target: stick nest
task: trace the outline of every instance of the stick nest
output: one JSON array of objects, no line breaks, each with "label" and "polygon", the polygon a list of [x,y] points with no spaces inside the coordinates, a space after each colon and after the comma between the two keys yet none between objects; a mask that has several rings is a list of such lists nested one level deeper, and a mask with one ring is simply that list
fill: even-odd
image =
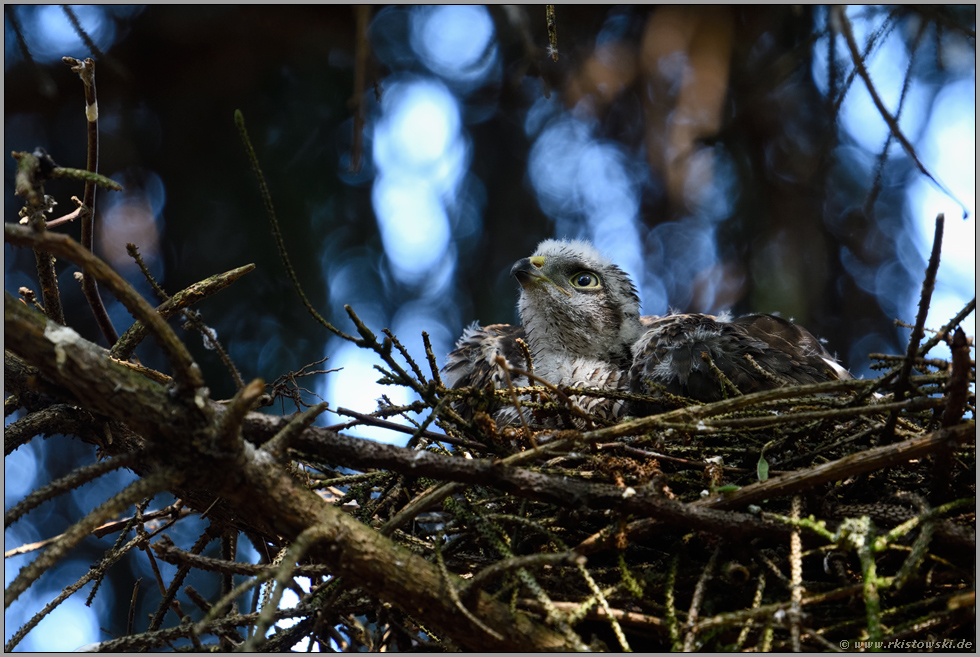
[{"label": "stick nest", "polygon": [[[538,403],[526,411],[529,427],[498,429],[484,410],[491,396],[510,402],[510,391],[450,391],[427,380],[409,359],[416,391],[428,384],[436,420],[456,444],[448,446],[422,425],[413,434],[408,448],[495,466],[479,476],[411,477],[404,467],[342,475],[315,458],[303,461],[322,476],[320,486],[355,517],[379,529],[465,583],[451,584],[463,612],[479,590],[562,631],[569,648],[656,650],[826,650],[868,639],[896,649],[926,647],[925,641],[958,641],[974,638],[975,506],[975,423],[963,414],[975,414],[975,366],[969,343],[953,321],[917,350],[908,369],[906,356],[876,355],[882,378],[779,389],[702,405],[692,400],[670,399],[676,410],[609,426],[566,406],[567,397],[539,387]],[[400,649],[455,647],[433,631],[351,587],[335,589],[334,620],[341,627],[360,616]],[[378,649],[368,633],[350,632],[341,646]],[[951,360],[930,358],[928,351],[942,339],[951,346]],[[409,370],[384,371],[388,383],[404,383]],[[394,335],[376,349],[390,364]],[[404,412],[383,400],[375,417]],[[545,421],[569,427],[561,430],[533,430]],[[468,408],[472,421],[463,420],[452,408]]]}]

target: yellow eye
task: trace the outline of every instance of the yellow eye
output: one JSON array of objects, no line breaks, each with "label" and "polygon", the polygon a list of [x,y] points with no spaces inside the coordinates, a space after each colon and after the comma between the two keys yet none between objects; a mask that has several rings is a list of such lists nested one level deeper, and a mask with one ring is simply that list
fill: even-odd
[{"label": "yellow eye", "polygon": [[579,289],[598,288],[601,286],[599,278],[595,273],[587,271],[582,271],[572,276],[569,281],[572,286]]}]

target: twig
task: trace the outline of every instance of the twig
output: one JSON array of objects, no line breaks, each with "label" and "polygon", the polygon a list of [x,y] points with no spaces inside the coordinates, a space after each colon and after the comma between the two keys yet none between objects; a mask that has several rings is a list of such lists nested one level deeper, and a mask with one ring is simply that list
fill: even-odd
[{"label": "twig", "polygon": [[91,422],[93,417],[87,412],[67,404],[54,404],[40,410],[25,415],[4,428],[4,451],[5,457],[37,436],[47,436],[60,433],[67,434],[73,433],[87,437],[92,429]]},{"label": "twig", "polygon": [[496,562],[484,568],[475,574],[469,581],[465,597],[469,597],[473,592],[481,590],[490,582],[509,572],[524,568],[533,568],[543,566],[578,565],[586,563],[586,557],[573,550],[567,550],[562,552],[552,553],[538,553],[513,557]]},{"label": "twig", "polygon": [[496,360],[497,367],[500,367],[504,374],[506,388],[511,396],[511,401],[518,414],[525,435],[531,443],[534,448],[538,448],[532,432],[527,423],[522,409],[520,401],[514,388],[510,374],[510,366],[506,359],[502,356],[497,355]]},{"label": "twig", "polygon": [[642,434],[658,428],[669,428],[674,421],[694,423],[702,419],[730,413],[770,401],[793,399],[811,395],[854,390],[858,391],[871,389],[877,384],[877,380],[850,379],[852,380],[832,381],[796,386],[792,386],[753,393],[711,403],[680,408],[656,415],[621,422],[615,425],[588,432],[584,437],[590,441],[603,442],[621,437]]},{"label": "twig", "polygon": [[[109,653],[120,652],[130,652],[162,646],[181,638],[188,638],[195,634],[211,633],[219,635],[238,627],[248,627],[255,624],[259,614],[238,614],[210,620],[199,630],[201,624],[185,626],[183,624],[153,632],[147,632],[105,641],[99,644],[100,651]],[[277,610],[275,614],[276,620],[298,617],[307,617],[316,612],[303,605],[290,608]]]},{"label": "twig", "polygon": [[[244,382],[237,368],[217,338],[216,332],[204,323],[199,312],[185,309],[182,314],[186,321],[183,329],[193,328],[201,334],[206,348],[213,350],[217,353],[222,363],[231,375],[237,391],[241,391],[245,386]],[[136,245],[131,243],[126,243],[127,251],[136,263],[144,277],[150,285],[161,302],[165,303],[171,298],[154,278],[142,258]]]},{"label": "twig", "polygon": [[[803,560],[802,551],[802,538],[800,528],[796,526],[790,537],[790,577],[791,595],[789,612],[790,630],[790,640],[793,651],[797,653],[801,651],[800,638],[800,627],[802,620],[802,600],[804,588],[802,577]],[[791,501],[791,519],[800,520],[803,504],[800,495],[794,495]]]},{"label": "twig", "polygon": [[[402,425],[389,421],[382,420],[367,414],[361,413],[341,407],[336,410],[337,414],[356,418],[359,422],[351,422],[327,427],[327,429],[338,431],[360,424],[374,426],[408,434],[415,434],[416,430],[412,427]],[[419,435],[438,442],[444,442],[473,449],[482,449],[486,447],[480,443],[470,441],[445,434],[441,434],[430,431],[424,431]]]},{"label": "twig", "polygon": [[971,360],[969,356],[969,347],[966,336],[962,328],[958,326],[954,332],[950,347],[951,351],[951,364],[947,389],[947,400],[943,415],[942,426],[948,428],[958,424],[962,419],[969,391]]},{"label": "twig", "polygon": [[433,543],[436,560],[436,562],[443,579],[443,585],[448,592],[457,609],[481,630],[499,641],[503,640],[503,636],[493,629],[488,626],[469,610],[462,600],[450,574],[447,569],[442,555],[441,544],[444,537],[440,534]]},{"label": "twig", "polygon": [[145,279],[161,303],[167,301],[170,297],[158,282],[149,270],[142,257],[137,246],[132,243],[126,243],[126,249],[128,254],[134,261]]},{"label": "twig", "polygon": [[[144,544],[148,537],[144,524],[142,515],[151,502],[151,498],[146,497],[136,507],[136,512],[119,535],[112,548],[106,552],[98,567],[98,573],[93,587],[86,600],[86,606],[91,606],[110,566],[132,548]],[[125,542],[126,537],[136,527],[136,537],[130,540],[127,546]]]},{"label": "twig", "polygon": [[68,598],[94,579],[103,577],[108,569],[142,541],[142,537],[137,537],[132,539],[126,544],[110,551],[106,555],[97,566],[93,567],[79,578],[76,582],[67,586],[56,596],[51,600],[23,626],[16,631],[4,646],[5,652],[12,652],[18,643],[52,611]]},{"label": "twig", "polygon": [[130,637],[133,633],[136,609],[137,596],[142,579],[142,577],[138,577],[134,583],[127,621],[127,630],[126,635]]},{"label": "twig", "polygon": [[[892,10],[875,31],[868,36],[862,56],[862,60],[866,60],[872,53],[899,24],[897,17],[897,11]],[[835,94],[829,97],[834,99],[833,108],[833,115],[836,122],[840,108],[858,73],[856,67],[850,70],[839,95]],[[828,42],[835,46],[837,41],[833,30],[829,32]],[[828,65],[833,66],[836,62],[836,57],[828,59]],[[833,19],[832,13],[829,18]],[[836,53],[836,47],[833,52]]]},{"label": "twig", "polygon": [[918,356],[922,357],[927,353],[941,340],[946,336],[970,314],[976,310],[976,297],[973,297],[957,314],[934,335],[921,346],[919,351]]},{"label": "twig", "polygon": [[[950,366],[950,362],[944,359],[932,358],[925,358],[917,355],[913,360],[916,367],[933,367],[939,370],[948,372]],[[895,362],[904,363],[907,358],[907,355],[897,355],[874,352],[867,356],[872,360],[876,360],[886,362]]]},{"label": "twig", "polygon": [[[184,565],[206,571],[216,572],[224,574],[241,575],[252,577],[270,572],[274,575],[278,567],[271,564],[257,564],[245,563],[229,559],[220,559],[204,556],[198,552],[182,550],[176,547],[173,543],[166,540],[158,540],[151,545],[157,557],[166,562],[175,565]],[[297,565],[294,570],[294,575],[312,577],[330,574],[330,569],[322,565]]]},{"label": "twig", "polygon": [[[920,343],[924,336],[924,328],[940,262],[941,245],[944,227],[944,213],[939,213],[936,218],[933,244],[922,287],[915,326],[911,334],[907,348],[906,359],[903,363],[896,382],[894,395],[896,400],[900,401],[904,399],[909,386],[909,378]],[[887,439],[893,434],[898,415],[898,411],[892,411],[881,434],[882,439]]]},{"label": "twig", "polygon": [[130,505],[142,498],[155,495],[179,479],[179,472],[163,469],[138,480],[105,502],[66,531],[56,543],[49,548],[34,561],[22,569],[5,590],[5,609],[17,598],[46,571],[67,554],[69,550],[80,542],[105,520],[116,515]]},{"label": "twig", "polygon": [[[124,189],[122,185],[112,179],[92,171],[68,167],[56,167],[51,170],[49,177],[53,179],[63,178],[66,179],[78,180],[83,182],[114,191],[121,191]],[[81,207],[85,207],[83,202],[79,201]]]},{"label": "twig", "polygon": [[[223,273],[214,275],[194,284],[175,294],[156,308],[155,312],[165,319],[172,317],[180,311],[224,289],[255,268],[255,264],[249,264]],[[130,327],[110,350],[110,356],[120,360],[126,360],[132,355],[138,345],[145,337],[148,331],[145,324],[138,320]]]},{"label": "twig", "polygon": [[390,329],[384,328],[383,332],[386,336],[398,350],[409,365],[418,381],[424,386],[427,382],[421,370],[412,357]]},{"label": "twig", "polygon": [[428,332],[422,331],[422,337],[427,359],[433,379],[437,387],[441,387],[444,385],[440,375],[439,369],[437,365],[436,358],[433,352]]},{"label": "twig", "polygon": [[[757,578],[757,582],[755,594],[752,601],[751,609],[757,609],[761,604],[766,586],[766,577],[765,572],[760,572]],[[751,621],[746,621],[743,625],[734,647],[734,652],[742,652],[746,640],[752,627]]]},{"label": "twig", "polygon": [[365,120],[365,113],[363,100],[369,51],[369,44],[367,32],[371,8],[367,5],[356,5],[352,8],[355,19],[355,44],[354,91],[351,100],[354,110],[353,138],[349,171],[354,174],[360,173],[363,150],[363,132]]},{"label": "twig", "polygon": [[[596,620],[608,620],[614,617],[620,624],[647,629],[664,630],[664,620],[658,617],[627,610],[611,608],[608,611],[600,606],[590,609],[587,613],[586,618]],[[543,606],[539,601],[531,599],[521,599],[518,603],[520,607],[539,612],[543,612]],[[570,613],[579,608],[579,603],[558,601],[552,601],[553,606],[558,609]]]},{"label": "twig", "polygon": [[924,336],[924,327],[929,308],[939,266],[942,241],[944,230],[944,213],[939,213],[936,218],[933,244],[922,287],[915,326],[910,337],[905,361],[896,386],[895,397],[899,400],[903,399],[907,390],[908,380],[919,345]]},{"label": "twig", "polygon": [[[86,169],[92,173],[97,173],[99,152],[98,115],[99,111],[95,83],[95,61],[89,57],[82,61],[69,57],[63,57],[63,62],[79,75],[83,83],[85,100],[85,113],[87,121],[87,152]],[[98,325],[110,348],[118,339],[118,334],[115,330],[102,301],[96,280],[89,274],[83,271],[82,288]],[[87,181],[84,188],[81,218],[81,245],[94,254],[94,231],[96,191],[96,184],[92,181]],[[69,19],[73,19],[73,14],[69,13]]]},{"label": "twig", "polygon": [[454,483],[437,484],[427,489],[399,511],[378,530],[382,535],[389,536],[408,521],[423,513],[437,504],[441,504],[444,499],[459,492],[465,488],[464,484],[452,482]]},{"label": "twig", "polygon": [[[864,209],[865,214],[869,217],[874,217],[874,206],[882,187],[882,178],[890,146],[895,137],[890,131],[876,161],[874,178],[871,189],[866,198]],[[913,76],[913,67],[920,45],[930,23],[923,20],[911,45],[902,89],[895,116],[896,123],[901,116]],[[836,41],[833,37],[829,41]]]},{"label": "twig", "polygon": [[88,34],[82,27],[80,22],[76,15],[69,5],[62,5],[62,8],[72,26],[91,53],[101,59],[104,55]]},{"label": "twig", "polygon": [[254,652],[265,639],[265,633],[275,620],[275,614],[288,581],[292,579],[294,571],[299,562],[315,543],[331,538],[330,530],[319,525],[315,525],[303,531],[293,542],[282,559],[281,563],[276,567],[275,586],[271,600],[262,608],[255,626],[255,632],[242,647],[243,652]]},{"label": "twig", "polygon": [[680,652],[684,649],[680,637],[680,624],[677,616],[676,583],[677,572],[682,552],[676,549],[668,567],[665,586],[665,620],[668,630],[672,651]]},{"label": "twig", "polygon": [[[60,534],[49,538],[20,546],[4,552],[4,559],[9,558],[41,549],[59,541],[65,534]],[[128,530],[131,526],[135,516],[122,521],[106,523],[92,531],[92,536],[101,537],[117,531]],[[188,509],[182,509],[176,515],[168,509],[180,505],[178,503],[162,511],[156,512],[145,517],[145,519],[150,519],[150,517],[171,516],[171,520],[163,525],[161,529],[165,529],[174,523],[178,519],[195,513]]]},{"label": "twig", "polygon": [[161,384],[168,385],[172,383],[173,379],[169,376],[151,368],[127,361],[120,360],[113,358],[110,354],[109,358],[115,363],[121,366],[139,373],[151,380]]},{"label": "twig", "polygon": [[[164,593],[156,611],[149,624],[148,631],[153,631],[159,629],[168,610],[174,602],[179,588],[191,567],[186,564],[180,564],[174,576],[170,585]],[[209,527],[200,536],[191,549],[192,554],[199,554],[214,538]],[[183,614],[178,614],[178,618],[182,618]]]},{"label": "twig", "polygon": [[901,130],[896,119],[890,114],[880,97],[871,79],[857,45],[850,22],[846,15],[846,9],[842,6],[835,6],[830,10],[835,12],[858,74],[862,77],[876,107],[892,133],[908,154],[922,174],[930,180],[945,194],[956,201],[963,209],[963,215],[964,219],[970,215],[966,207],[946,186],[936,179],[920,161],[913,147]]},{"label": "twig", "polygon": [[76,209],[71,212],[56,219],[47,222],[47,228],[53,228],[66,223],[70,223],[79,217],[82,213],[83,204],[76,196],[72,196],[71,199],[76,205]]},{"label": "twig", "polygon": [[828,463],[817,465],[803,470],[785,474],[746,486],[732,493],[710,497],[694,503],[720,509],[733,508],[811,489],[820,484],[839,480],[906,462],[933,453],[950,441],[960,443],[974,435],[975,427],[971,424],[961,424],[951,428],[935,431],[925,435],[859,452]]},{"label": "twig", "polygon": [[130,453],[118,456],[77,469],[65,476],[34,491],[4,513],[4,527],[7,528],[21,517],[46,501],[80,486],[85,483],[117,469],[127,467],[136,460],[137,454]]},{"label": "twig", "polygon": [[721,430],[723,428],[747,428],[780,425],[790,422],[802,423],[815,420],[834,419],[880,414],[886,411],[896,412],[900,410],[916,411],[934,408],[942,405],[942,400],[926,397],[918,397],[903,401],[889,402],[866,406],[859,406],[769,415],[753,417],[705,419],[696,424],[685,422],[663,424],[664,428]]},{"label": "twig", "polygon": [[[722,399],[729,398],[728,392],[733,393],[732,396],[740,396],[743,394],[717,366],[707,351],[702,351],[700,355],[701,360],[706,363],[714,379],[721,384]],[[779,387],[783,382],[775,378],[774,374],[762,369],[748,353],[744,356],[754,368],[766,379],[773,380]]]},{"label": "twig", "polygon": [[684,637],[683,648],[684,652],[692,652],[695,648],[695,638],[697,633],[696,624],[699,614],[699,608],[702,603],[706,586],[711,577],[721,551],[721,544],[714,551],[702,571],[695,586],[690,605],[689,605],[687,622],[688,630]]},{"label": "twig", "polygon": [[[312,370],[308,369],[325,362],[330,357],[324,356],[320,360],[304,365],[297,371],[291,371],[277,378],[270,386],[270,398],[268,402],[263,402],[263,405],[271,405],[278,398],[290,398],[296,406],[298,411],[305,407],[311,407],[302,398],[301,392],[305,392],[323,401],[317,394],[299,385],[298,378],[322,374],[327,374],[338,371],[342,368],[335,368],[327,370]],[[291,389],[288,384],[293,385]]]},{"label": "twig", "polygon": [[[37,233],[44,233],[46,229],[44,214],[50,211],[54,204],[53,200],[44,194],[43,182],[50,177],[50,172],[57,166],[43,149],[36,149],[34,153],[15,152],[10,155],[17,161],[17,170],[15,176],[15,194],[24,198],[26,203],[21,212],[22,217],[26,214],[31,230]],[[51,320],[61,325],[65,324],[63,308],[61,302],[53,256],[48,252],[33,245],[45,313]]]},{"label": "twig", "polygon": [[[946,429],[961,423],[968,399],[970,380],[970,366],[969,347],[964,331],[957,325],[950,344],[952,362],[946,389],[946,403],[943,412],[941,425]],[[933,500],[937,502],[945,498],[951,487],[951,473],[953,465],[953,450],[951,445],[946,445],[933,456],[932,471],[933,478],[931,496]]]},{"label": "twig", "polygon": [[264,382],[259,378],[255,378],[247,385],[239,389],[225,408],[225,412],[218,418],[215,433],[215,446],[221,451],[227,454],[238,454],[242,448],[241,426],[246,415],[257,403],[264,392]]},{"label": "twig", "polygon": [[[224,561],[234,561],[236,556],[239,538],[239,532],[231,528],[226,528],[221,538],[221,556]],[[225,595],[229,593],[234,585],[233,577],[227,573],[221,577],[221,595]]]},{"label": "twig", "polygon": [[[20,546],[4,552],[5,559],[21,554],[25,554],[43,548],[56,542],[65,535],[61,534],[50,538]],[[128,527],[134,518],[131,518],[119,521],[106,523],[92,531],[92,535],[100,538]],[[142,516],[144,520],[167,516],[174,516],[174,508],[178,505],[172,505],[168,508]],[[175,520],[195,513],[189,509],[180,509]]]},{"label": "twig", "polygon": [[[800,423],[818,420],[876,415],[889,411],[905,410],[912,411],[934,408],[942,405],[942,399],[927,397],[918,397],[898,402],[888,402],[865,406],[857,406],[788,413],[773,411],[769,414],[757,416],[712,418],[707,415],[716,415],[733,410],[729,408],[725,411],[719,410],[729,402],[751,399],[758,403],[762,398],[757,396],[765,393],[754,393],[740,397],[695,407],[689,407],[670,412],[622,422],[616,425],[589,432],[584,436],[591,441],[605,441],[613,438],[644,433],[658,429],[669,429],[704,432],[720,432],[726,429],[741,429],[783,425],[791,422]],[[874,380],[850,380],[845,383],[857,382],[864,384],[874,383]],[[794,391],[797,386],[780,389]],[[826,384],[809,384],[820,387]],[[743,404],[747,408],[753,404]]]},{"label": "twig", "polygon": [[44,313],[44,309],[37,300],[34,291],[26,287],[21,287],[17,290],[22,299],[23,298],[26,303],[34,307],[39,312]]},{"label": "twig", "polygon": [[348,304],[344,308],[362,338],[358,339],[332,328],[338,336],[362,348],[370,349],[377,353],[394,372],[394,376],[375,365],[386,377],[386,381],[393,384],[405,385],[409,387],[431,408],[440,408],[446,418],[460,426],[469,427],[473,426],[472,422],[465,421],[451,406],[441,405],[439,396],[431,385],[426,385],[409,375],[407,371],[395,360],[391,353],[390,344],[379,344],[376,336],[363,322]]},{"label": "twig", "polygon": [[57,87],[52,78],[45,68],[39,66],[31,54],[23,34],[23,30],[17,15],[15,5],[4,4],[4,13],[11,25],[23,58],[37,78],[39,92],[47,98],[54,97]]},{"label": "twig", "polygon": [[[713,617],[703,619],[698,622],[699,629],[703,630],[737,624],[753,619],[771,617],[778,612],[787,610],[792,602],[786,601],[738,611],[719,614]],[[813,605],[849,597],[859,594],[862,590],[862,584],[854,584],[830,591],[814,594],[804,597],[801,601],[801,606]]]},{"label": "twig", "polygon": [[546,19],[549,42],[548,51],[554,62],[557,62],[559,57],[557,39],[557,23],[556,18],[555,5],[550,4],[546,6]]},{"label": "twig", "polygon": [[[785,535],[789,530],[745,514],[729,512],[719,513],[703,506],[685,504],[666,498],[654,487],[625,488],[608,484],[588,482],[563,476],[545,474],[505,465],[515,465],[521,459],[512,457],[500,462],[483,459],[466,459],[439,455],[321,431],[312,427],[293,442],[297,449],[320,455],[328,461],[353,468],[383,468],[413,477],[430,477],[434,479],[464,483],[489,485],[524,498],[562,505],[584,506],[595,509],[613,509],[625,515],[635,514],[734,536],[770,534]],[[527,458],[526,453],[518,453],[515,457]]]},{"label": "twig", "polygon": [[293,438],[311,426],[318,416],[328,409],[328,403],[319,403],[298,414],[272,438],[262,445],[263,449],[280,461],[286,461],[287,451]]},{"label": "twig", "polygon": [[349,340],[353,339],[335,327],[320,315],[312,305],[305,294],[289,258],[281,232],[269,190],[260,166],[257,156],[246,129],[243,115],[240,110],[236,110],[234,116],[241,140],[250,164],[256,177],[263,203],[269,219],[280,257],[286,270],[287,274],[302,302],[311,316],[328,330],[338,336]]}]

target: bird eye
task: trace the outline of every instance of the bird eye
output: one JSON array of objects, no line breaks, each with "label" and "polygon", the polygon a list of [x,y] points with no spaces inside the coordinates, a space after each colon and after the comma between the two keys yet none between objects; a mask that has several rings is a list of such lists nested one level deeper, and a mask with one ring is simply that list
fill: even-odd
[{"label": "bird eye", "polygon": [[600,287],[600,282],[598,276],[592,272],[582,271],[572,276],[569,281],[572,286],[576,288],[596,288]]}]

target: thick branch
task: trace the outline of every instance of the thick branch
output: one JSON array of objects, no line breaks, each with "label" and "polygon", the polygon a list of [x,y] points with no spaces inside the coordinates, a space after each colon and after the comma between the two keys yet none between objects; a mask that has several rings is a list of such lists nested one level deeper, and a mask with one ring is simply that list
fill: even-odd
[{"label": "thick branch", "polygon": [[[25,227],[5,223],[5,241],[14,245],[38,247],[74,263],[106,285],[135,318],[146,324],[167,357],[174,371],[174,378],[184,387],[196,392],[204,386],[200,369],[186,348],[166,322],[129,284],[105,263],[68,236],[50,232],[37,233]],[[5,322],[7,304],[5,300]]]},{"label": "thick branch", "polygon": [[[141,431],[147,441],[150,454],[165,449],[165,461],[184,472],[184,487],[196,486],[190,497],[212,501],[219,498],[233,521],[260,520],[289,542],[311,527],[319,527],[324,538],[310,555],[380,598],[400,607],[428,625],[442,629],[456,644],[473,649],[508,651],[561,649],[564,637],[522,613],[512,614],[507,605],[481,594],[473,612],[503,637],[500,641],[482,631],[455,606],[446,588],[451,584],[461,589],[463,580],[446,580],[435,566],[333,507],[288,474],[268,454],[245,443],[237,459],[209,454],[206,445],[214,441],[215,423],[208,422],[209,433],[201,433],[202,417],[188,418],[188,410],[162,386],[108,359],[105,350],[83,339],[72,330],[55,324],[6,294],[5,299],[5,332],[10,350],[25,357],[40,373],[71,392],[90,411],[102,413]],[[262,414],[249,413],[244,429],[258,421]],[[217,507],[208,514],[218,515]]]},{"label": "thick branch", "polygon": [[[763,534],[788,535],[788,530],[782,526],[762,521],[748,514],[722,512],[696,507],[666,498],[652,486],[629,488],[534,472],[486,459],[466,459],[403,448],[374,441],[350,437],[314,427],[292,441],[293,447],[304,452],[318,454],[332,464],[358,469],[378,468],[391,470],[405,475],[480,485],[489,485],[520,497],[570,507],[583,506],[594,509],[613,509],[623,514],[654,518],[687,527],[711,531],[729,536],[746,536]],[[257,440],[278,423],[252,413],[251,429],[258,432],[252,440]]]},{"label": "thick branch", "polygon": [[[175,422],[173,406],[175,402],[165,387],[110,359],[106,350],[85,340],[72,329],[55,324],[5,293],[4,298],[4,330],[7,349],[36,367],[50,381],[71,393],[73,400],[89,411],[120,419],[136,430],[153,435],[169,429],[179,437],[179,432],[190,428],[186,410],[181,409]],[[210,423],[206,418],[198,423]]]}]

